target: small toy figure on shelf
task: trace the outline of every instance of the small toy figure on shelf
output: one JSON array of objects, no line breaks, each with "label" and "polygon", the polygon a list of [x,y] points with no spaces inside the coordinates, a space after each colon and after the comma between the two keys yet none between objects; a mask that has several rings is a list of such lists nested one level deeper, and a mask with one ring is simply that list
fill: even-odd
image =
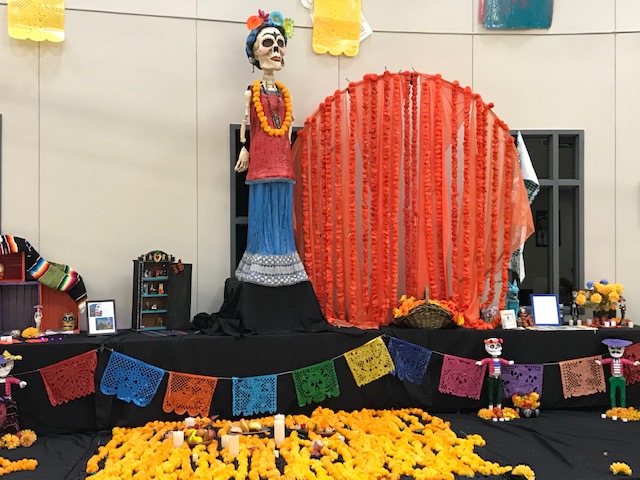
[{"label": "small toy figure on shelf", "polygon": [[516,316],[519,311],[519,288],[516,281],[515,279],[513,282],[508,284],[508,290],[506,296],[506,310],[512,310]]},{"label": "small toy figure on shelf", "polygon": [[158,294],[164,294],[164,287],[163,283],[160,283],[158,286]]},{"label": "small toy figure on shelf", "polygon": [[626,408],[626,380],[623,369],[624,365],[632,365],[636,366],[640,365],[640,361],[633,362],[630,360],[622,358],[625,348],[633,343],[628,340],[608,338],[601,342],[608,347],[611,358],[604,359],[595,361],[598,365],[611,364],[611,377],[609,378],[610,390],[610,395],[611,409],[616,408],[616,392],[620,390],[620,407]]},{"label": "small toy figure on shelf", "polygon": [[488,364],[489,372],[488,378],[489,410],[493,409],[494,405],[498,408],[502,408],[503,385],[503,381],[501,377],[501,365],[514,365],[514,360],[507,360],[501,359],[503,339],[492,337],[484,340],[486,352],[492,356],[476,362],[476,365]]},{"label": "small toy figure on shelf", "polygon": [[578,292],[574,290],[572,293],[571,315],[571,319],[573,323],[573,324],[577,324],[578,316],[579,312],[578,311],[578,306],[576,302],[576,299],[578,295]]},{"label": "small toy figure on shelf", "polygon": [[[6,412],[4,419],[0,425],[0,434],[10,433],[15,434],[20,431],[18,420],[18,411],[17,406],[11,395],[11,388],[12,384],[18,384],[20,388],[24,388],[27,383],[9,375],[14,365],[14,360],[22,360],[22,356],[18,355],[11,355],[6,349],[0,357],[0,404]],[[1,384],[4,384],[4,389],[1,388]]]},{"label": "small toy figure on shelf", "polygon": [[37,305],[33,307],[37,310],[34,314],[35,329],[36,328],[38,332],[38,333],[42,333],[41,330],[41,322],[43,317],[43,313],[42,312],[43,306],[41,305]]},{"label": "small toy figure on shelf", "polygon": [[622,324],[625,319],[626,309],[626,305],[624,296],[620,295],[618,302],[618,307],[620,311],[621,315],[621,322]]}]

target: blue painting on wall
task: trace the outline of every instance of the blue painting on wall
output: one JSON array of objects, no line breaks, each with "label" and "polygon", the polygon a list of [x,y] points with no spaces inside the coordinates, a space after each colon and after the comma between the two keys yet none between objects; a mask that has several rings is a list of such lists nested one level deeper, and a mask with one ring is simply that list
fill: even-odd
[{"label": "blue painting on wall", "polygon": [[553,0],[484,0],[484,8],[481,12],[485,27],[492,29],[548,29],[551,25],[553,9]]}]

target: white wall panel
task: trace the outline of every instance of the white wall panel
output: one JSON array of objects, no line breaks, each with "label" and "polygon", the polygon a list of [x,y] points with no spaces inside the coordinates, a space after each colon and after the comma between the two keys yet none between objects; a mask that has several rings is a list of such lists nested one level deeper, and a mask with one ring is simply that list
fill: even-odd
[{"label": "white wall panel", "polygon": [[91,298],[117,298],[118,326],[129,327],[131,322],[132,260],[142,253],[154,249],[162,249],[197,265],[196,234],[196,175],[195,22],[124,15],[104,15],[96,22],[94,13],[70,12],[67,17],[68,40],[61,44],[43,44],[40,75],[41,91],[40,187],[41,191],[41,254],[47,259],[72,265],[83,275]]},{"label": "white wall panel", "polygon": [[67,11],[74,10],[122,13],[155,16],[180,17],[194,18],[196,14],[196,0],[87,0],[65,0],[65,7]]},{"label": "white wall panel", "polygon": [[340,82],[341,88],[346,88],[348,81],[357,81],[362,79],[365,74],[372,73],[382,74],[386,68],[390,71],[395,72],[413,69],[421,73],[435,74],[440,73],[444,79],[451,81],[457,80],[463,85],[470,85],[472,81],[472,37],[468,35],[408,34],[398,33],[384,33],[376,32],[362,43],[359,54],[354,57],[340,57]]},{"label": "white wall panel", "polygon": [[615,158],[614,35],[553,36],[519,36],[506,37],[486,36],[476,38],[474,46],[474,90],[482,95],[485,101],[495,103],[494,112],[513,129],[584,129],[585,136],[585,278],[615,278],[615,243],[611,233],[615,226],[613,213],[615,206],[614,196],[609,193],[615,190],[615,169],[603,167],[603,160]]},{"label": "white wall panel", "polygon": [[619,35],[616,44],[616,155],[602,159],[602,168],[614,168],[616,181],[615,192],[615,210],[610,213],[616,220],[615,236],[616,266],[617,280],[625,286],[625,296],[635,312],[638,312],[637,302],[629,300],[638,298],[640,291],[640,277],[638,273],[638,247],[640,243],[640,174],[638,166],[638,113],[640,109],[640,93],[638,82],[640,75],[640,58],[637,53],[640,49],[640,32],[635,34]]},{"label": "white wall panel", "polygon": [[[23,42],[12,39],[5,34],[0,35],[0,113],[2,117],[2,161],[1,188],[2,214],[0,220],[1,233],[27,238],[37,248],[39,241],[39,161],[38,152],[39,148],[38,85],[38,63],[39,45],[31,42]],[[0,24],[7,25],[7,6],[0,6]]]},{"label": "white wall panel", "polygon": [[616,31],[623,32],[636,31],[640,30],[640,3],[636,0],[616,0],[615,4],[616,10]]}]

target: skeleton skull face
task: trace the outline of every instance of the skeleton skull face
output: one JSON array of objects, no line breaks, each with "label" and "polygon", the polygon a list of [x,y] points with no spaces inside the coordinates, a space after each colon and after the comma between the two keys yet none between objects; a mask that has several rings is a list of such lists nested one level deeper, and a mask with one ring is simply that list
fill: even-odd
[{"label": "skeleton skull face", "polygon": [[625,347],[617,346],[608,346],[608,349],[610,354],[612,358],[620,358],[624,355]]},{"label": "skeleton skull face", "polygon": [[266,27],[258,33],[253,49],[255,59],[262,70],[268,70],[279,71],[284,65],[284,56],[286,52],[286,46],[285,39],[281,32],[275,27]]},{"label": "skeleton skull face", "polygon": [[498,342],[490,342],[492,341],[485,343],[485,349],[487,353],[493,357],[499,357],[502,353],[502,344]]}]

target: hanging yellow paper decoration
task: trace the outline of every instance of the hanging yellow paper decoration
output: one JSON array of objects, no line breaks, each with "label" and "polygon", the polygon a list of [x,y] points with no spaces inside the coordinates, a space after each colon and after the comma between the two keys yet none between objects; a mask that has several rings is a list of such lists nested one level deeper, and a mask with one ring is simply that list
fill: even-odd
[{"label": "hanging yellow paper decoration", "polygon": [[8,14],[8,32],[10,37],[21,40],[28,39],[36,41],[42,41],[47,40],[53,42],[62,42],[64,39],[64,21],[65,5],[64,0],[8,0],[7,8]]},{"label": "hanging yellow paper decoration", "polygon": [[361,18],[361,0],[314,0],[313,50],[317,53],[323,54],[328,52],[333,55],[344,54],[348,56],[354,56],[358,53]]}]

